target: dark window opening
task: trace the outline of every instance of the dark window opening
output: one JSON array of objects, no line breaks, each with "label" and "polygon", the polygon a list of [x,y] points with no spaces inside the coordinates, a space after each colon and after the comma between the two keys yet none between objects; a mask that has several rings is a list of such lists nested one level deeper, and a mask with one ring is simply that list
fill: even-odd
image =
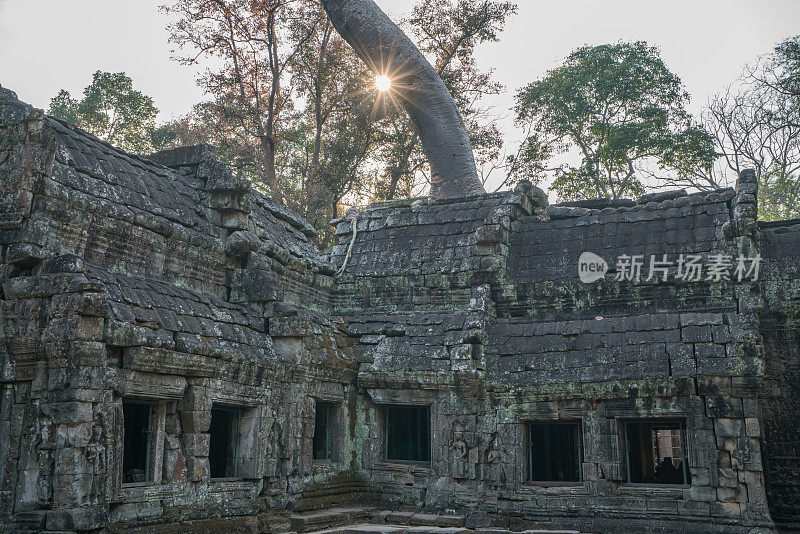
[{"label": "dark window opening", "polygon": [[313,442],[313,458],[321,460],[332,459],[333,438],[335,423],[335,404],[327,402],[316,402],[315,424]]},{"label": "dark window opening", "polygon": [[581,466],[583,453],[582,446],[581,428],[579,422],[559,422],[555,423],[528,423],[528,480],[540,482],[582,482],[582,471]]},{"label": "dark window opening", "polygon": [[123,419],[124,425],[123,448],[123,460],[122,483],[141,483],[150,481],[150,471],[149,473],[151,434],[150,429],[151,423],[152,407],[146,404],[123,402]]},{"label": "dark window opening", "polygon": [[430,462],[430,409],[426,406],[386,406],[385,411],[385,421],[386,459],[399,461]]},{"label": "dark window opening", "polygon": [[227,408],[211,408],[211,421],[209,429],[210,438],[209,459],[211,478],[233,478],[238,476],[237,471],[240,433],[241,411]]},{"label": "dark window opening", "polygon": [[624,423],[626,447],[628,482],[658,484],[691,484],[691,478],[686,459],[686,436],[684,423],[679,421],[643,421]]}]

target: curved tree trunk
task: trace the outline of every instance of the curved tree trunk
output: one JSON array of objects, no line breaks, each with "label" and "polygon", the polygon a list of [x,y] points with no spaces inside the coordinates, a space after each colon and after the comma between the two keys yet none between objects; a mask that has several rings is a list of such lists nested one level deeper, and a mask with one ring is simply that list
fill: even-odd
[{"label": "curved tree trunk", "polygon": [[485,192],[478,176],[472,148],[464,122],[448,90],[434,69],[413,43],[372,0],[320,0],[337,31],[353,48],[358,56],[377,74],[386,74],[392,78],[392,90],[409,114],[418,132],[423,149],[430,164],[432,177],[431,198],[453,197]]}]

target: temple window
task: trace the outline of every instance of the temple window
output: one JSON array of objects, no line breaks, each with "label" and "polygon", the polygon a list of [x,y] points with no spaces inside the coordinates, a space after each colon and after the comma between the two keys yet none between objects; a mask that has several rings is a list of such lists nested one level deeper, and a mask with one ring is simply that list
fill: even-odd
[{"label": "temple window", "polygon": [[122,402],[124,423],[122,483],[126,484],[151,482],[153,478],[150,459],[151,455],[153,430],[152,428],[153,410],[150,404],[136,402]]},{"label": "temple window", "polygon": [[633,483],[662,484],[691,484],[691,478],[686,459],[687,453],[685,423],[680,421],[649,420],[651,421],[635,421],[623,423],[626,449],[627,481]]},{"label": "temple window", "polygon": [[211,479],[220,478],[236,478],[238,474],[238,461],[241,430],[242,411],[237,409],[219,406],[213,406],[211,412],[211,421],[209,429],[210,438],[209,453],[210,475]]},{"label": "temple window", "polygon": [[528,464],[527,480],[533,482],[582,482],[582,470],[583,452],[581,426],[579,421],[569,422],[528,422]]},{"label": "temple window", "polygon": [[313,442],[313,458],[316,460],[328,460],[332,459],[333,455],[336,420],[336,407],[335,403],[317,401],[315,409],[315,422]]},{"label": "temple window", "polygon": [[385,456],[387,460],[406,462],[430,462],[430,408],[426,406],[394,405],[388,405],[384,407],[385,427]]}]

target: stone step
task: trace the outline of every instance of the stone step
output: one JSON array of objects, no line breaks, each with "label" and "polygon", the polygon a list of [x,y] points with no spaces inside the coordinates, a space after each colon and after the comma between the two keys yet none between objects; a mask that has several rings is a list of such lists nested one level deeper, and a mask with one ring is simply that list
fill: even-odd
[{"label": "stone step", "polygon": [[353,481],[355,482],[333,484],[329,486],[323,486],[305,490],[302,493],[303,497],[313,497],[351,493],[371,493],[379,490],[377,490],[368,484],[358,481]]},{"label": "stone step", "polygon": [[293,532],[302,533],[314,531],[322,531],[350,524],[358,524],[368,521],[369,517],[375,512],[372,509],[363,507],[353,507],[349,508],[331,508],[305,513],[290,516],[290,527]]},{"label": "stone step", "polygon": [[371,488],[372,486],[367,481],[355,479],[348,479],[344,480],[337,480],[319,485],[311,489],[304,490],[304,492],[312,492],[320,490],[324,490],[340,488]]},{"label": "stone step", "polygon": [[463,527],[465,523],[465,516],[459,515],[443,515],[405,511],[382,511],[375,515],[376,521],[397,525],[426,526],[433,526],[446,528],[459,527]]},{"label": "stone step", "polygon": [[472,531],[459,527],[414,526],[406,525],[378,524],[366,524],[360,524],[348,525],[313,533],[316,534],[472,534]]},{"label": "stone step", "polygon": [[268,532],[272,534],[283,534],[291,531],[290,519],[286,516],[266,513],[258,516],[259,532]]},{"label": "stone step", "polygon": [[319,531],[312,531],[307,534],[581,534],[577,531],[567,530],[528,530],[520,532],[498,529],[482,529],[472,530],[461,527],[439,527],[435,526],[384,524],[363,523],[359,524],[346,525]]},{"label": "stone step", "polygon": [[330,508],[348,506],[353,504],[364,505],[380,503],[381,497],[380,491],[365,483],[356,481],[344,484],[336,484],[329,486],[325,486],[303,491],[302,495],[296,506],[296,512],[301,513]]},{"label": "stone step", "polygon": [[36,532],[40,531],[44,528],[46,513],[43,511],[30,511],[28,512],[18,512],[13,517],[15,525],[21,529],[30,529]]}]

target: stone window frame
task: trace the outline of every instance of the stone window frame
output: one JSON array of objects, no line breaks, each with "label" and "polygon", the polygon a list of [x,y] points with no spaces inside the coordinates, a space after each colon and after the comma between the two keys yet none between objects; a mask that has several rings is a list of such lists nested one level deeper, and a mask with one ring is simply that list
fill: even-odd
[{"label": "stone window frame", "polygon": [[[433,460],[434,441],[433,437],[434,417],[432,404],[424,403],[394,402],[396,403],[386,403],[380,405],[380,433],[381,437],[380,458],[380,462],[384,464],[432,467],[434,459]],[[410,460],[388,459],[388,430],[389,432],[386,410],[390,407],[400,407],[427,408],[428,412],[428,456],[428,460]]]},{"label": "stone window frame", "polygon": [[[159,486],[163,485],[163,470],[165,442],[166,410],[168,400],[160,398],[136,396],[121,396],[118,401],[118,407],[115,411],[120,423],[119,427],[122,431],[117,439],[116,447],[119,451],[118,456],[119,460],[116,464],[116,481],[117,493],[122,493],[126,490]],[[147,405],[151,407],[150,429],[148,470],[150,480],[143,482],[123,483],[124,433],[124,422],[123,407],[124,403],[131,403]]]},{"label": "stone window frame", "polygon": [[313,409],[314,425],[316,425],[317,405],[323,403],[331,406],[333,412],[328,418],[334,422],[328,430],[330,449],[328,458],[314,458],[313,441],[314,436],[312,432],[312,447],[311,456],[313,465],[324,465],[335,464],[341,461],[342,457],[342,451],[345,439],[344,433],[343,408],[343,399],[335,398],[328,396],[312,396],[313,404]]},{"label": "stone window frame", "polygon": [[[227,447],[233,447],[233,464],[232,468],[234,472],[232,476],[213,477],[209,468],[209,479],[212,481],[231,481],[240,480],[239,471],[240,467],[239,462],[239,456],[241,449],[241,445],[243,430],[242,422],[247,411],[248,410],[237,406],[225,405],[214,403],[211,408],[211,421],[208,432],[211,434],[211,425],[214,419],[214,412],[223,412],[235,418],[235,430],[229,437],[229,442]],[[209,453],[209,463],[211,463],[211,453],[212,445],[210,442]],[[232,453],[229,450],[228,455]]]},{"label": "stone window frame", "polygon": [[[109,469],[109,481],[112,492],[118,499],[127,500],[136,499],[137,492],[158,487],[169,486],[169,481],[165,484],[163,478],[163,466],[165,450],[166,422],[166,413],[167,403],[181,401],[186,387],[186,378],[175,375],[164,375],[125,369],[114,369],[113,382],[113,396],[109,399],[111,409],[107,413],[113,421],[112,427],[116,436],[112,450],[107,452]],[[152,470],[152,482],[140,483],[122,484],[123,437],[124,427],[122,402],[135,402],[149,404],[154,407],[155,439],[151,444],[157,449],[150,454],[151,462],[155,462],[155,466]],[[141,491],[136,488],[146,488]]]},{"label": "stone window frame", "polygon": [[[587,480],[584,470],[584,465],[586,461],[587,439],[583,417],[560,417],[552,418],[534,417],[523,420],[523,437],[522,442],[524,447],[521,464],[521,480],[524,485],[535,487],[585,487]],[[579,481],[545,481],[529,479],[530,472],[531,424],[573,425],[577,425],[579,433],[579,453],[578,463]]]},{"label": "stone window frame", "polygon": [[[221,486],[232,483],[241,483],[248,484],[263,478],[266,467],[266,440],[259,438],[267,435],[265,411],[265,406],[259,397],[240,391],[233,391],[233,387],[223,389],[212,389],[209,393],[210,406],[209,411],[213,408],[219,408],[240,411],[239,432],[240,436],[238,445],[239,453],[237,458],[236,477],[224,478],[211,478],[209,473],[208,484]],[[207,435],[210,429],[206,429]]]},{"label": "stone window frame", "polygon": [[[120,501],[130,502],[144,498],[155,490],[160,491],[169,487],[172,483],[163,481],[163,468],[165,451],[167,403],[181,401],[186,387],[186,378],[175,375],[164,375],[125,369],[115,369],[113,379],[113,396],[111,400],[111,409],[109,414],[113,420],[112,427],[116,436],[112,449],[107,454],[108,469],[111,492]],[[134,402],[152,405],[151,425],[155,428],[154,437],[151,441],[152,449],[150,455],[152,482],[122,484],[123,453],[124,439],[123,402]]]},{"label": "stone window frame", "polygon": [[[375,418],[371,432],[372,439],[376,446],[372,448],[372,468],[397,469],[421,472],[429,472],[442,461],[440,449],[437,445],[440,439],[439,430],[445,426],[439,407],[439,395],[437,390],[415,389],[382,388],[367,390],[368,396],[374,404],[374,412]],[[428,406],[430,416],[430,462],[409,462],[390,460],[386,460],[385,423],[385,412],[383,408],[388,405]]]},{"label": "stone window frame", "polygon": [[692,482],[681,484],[666,484],[651,482],[630,482],[628,442],[626,432],[626,423],[664,423],[679,423],[682,437],[683,468],[687,473],[691,468],[689,464],[691,453],[689,437],[689,425],[690,415],[685,413],[663,414],[647,416],[638,416],[622,415],[615,418],[617,426],[619,440],[621,448],[620,460],[622,464],[620,467],[623,475],[621,487],[631,489],[641,488],[645,490],[660,489],[666,492],[676,489],[680,491],[692,487]]},{"label": "stone window frame", "polygon": [[[574,400],[539,400],[520,411],[513,424],[515,465],[513,469],[514,477],[513,483],[516,487],[534,491],[541,489],[542,491],[572,494],[577,492],[582,495],[589,489],[588,483],[592,480],[591,473],[587,471],[587,463],[592,461],[592,445],[589,434],[586,430],[586,419],[593,410],[593,405],[584,399]],[[573,422],[580,422],[583,454],[581,465],[581,482],[562,482],[528,481],[528,429],[529,423],[544,423]]]}]

